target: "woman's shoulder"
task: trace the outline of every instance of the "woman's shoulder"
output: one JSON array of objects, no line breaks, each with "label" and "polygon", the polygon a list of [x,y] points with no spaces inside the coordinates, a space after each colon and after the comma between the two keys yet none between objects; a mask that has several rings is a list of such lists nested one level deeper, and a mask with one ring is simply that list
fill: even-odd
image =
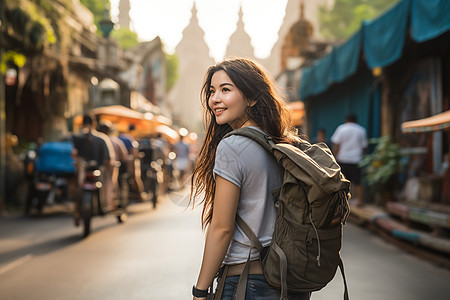
[{"label": "woman's shoulder", "polygon": [[241,152],[247,150],[256,146],[258,146],[258,143],[250,138],[242,136],[236,135],[232,135],[230,136],[225,138],[221,140],[218,146],[219,150],[221,148],[227,150],[233,150]]},{"label": "woman's shoulder", "polygon": [[252,161],[257,160],[264,159],[267,151],[260,145],[255,141],[247,137],[235,135],[232,135],[224,139],[219,143],[216,155],[218,157],[226,157],[229,159],[238,160],[245,164],[249,163]]}]

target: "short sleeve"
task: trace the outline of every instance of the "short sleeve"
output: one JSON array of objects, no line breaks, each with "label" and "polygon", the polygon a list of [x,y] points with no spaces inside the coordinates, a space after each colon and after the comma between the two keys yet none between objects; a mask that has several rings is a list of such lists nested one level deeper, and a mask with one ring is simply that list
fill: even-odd
[{"label": "short sleeve", "polygon": [[215,165],[213,171],[215,175],[218,175],[231,182],[240,188],[242,184],[243,178],[243,173],[241,164],[241,160],[239,158],[239,150],[234,148],[237,146],[230,142],[233,136],[228,138],[221,141],[218,146],[216,152]]},{"label": "short sleeve", "polygon": [[340,139],[340,134],[341,132],[340,127],[338,127],[331,137],[331,142],[334,144],[340,144],[341,140],[340,142],[341,137]]},{"label": "short sleeve", "polygon": [[362,146],[363,148],[367,148],[368,147],[368,143],[367,134],[366,130],[363,127],[362,132]]}]

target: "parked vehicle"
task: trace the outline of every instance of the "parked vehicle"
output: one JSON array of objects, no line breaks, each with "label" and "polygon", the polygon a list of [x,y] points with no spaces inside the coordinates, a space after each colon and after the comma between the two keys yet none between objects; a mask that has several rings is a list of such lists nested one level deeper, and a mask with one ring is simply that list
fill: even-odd
[{"label": "parked vehicle", "polygon": [[72,200],[68,192],[68,179],[75,174],[74,161],[71,155],[73,146],[70,142],[50,142],[42,144],[38,152],[32,149],[27,152],[25,160],[28,180],[29,180],[28,191],[25,208],[25,214],[29,215],[34,208],[40,214],[42,210],[45,205],[51,205],[57,203],[62,203]]}]

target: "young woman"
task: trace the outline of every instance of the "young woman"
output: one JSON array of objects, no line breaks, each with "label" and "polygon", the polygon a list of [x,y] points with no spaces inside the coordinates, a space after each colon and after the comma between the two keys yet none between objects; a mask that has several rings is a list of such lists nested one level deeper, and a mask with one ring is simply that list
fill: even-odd
[{"label": "young woman", "polygon": [[[207,132],[194,169],[192,180],[191,203],[195,205],[195,199],[202,196],[203,209],[202,218],[203,229],[208,227],[201,269],[197,282],[193,289],[194,300],[207,298],[194,296],[205,294],[205,290],[211,285],[215,276],[222,265],[229,265],[222,299],[234,299],[237,284],[250,250],[250,241],[241,229],[235,225],[236,213],[246,222],[257,236],[264,247],[270,244],[275,222],[276,210],[271,192],[281,186],[282,178],[282,170],[270,153],[254,141],[245,137],[235,135],[222,139],[231,130],[244,127],[252,127],[271,136],[275,142],[295,143],[299,140],[291,129],[289,113],[273,82],[261,67],[251,60],[239,58],[224,61],[208,69],[202,91],[202,99],[205,110],[205,119],[207,126]],[[258,251],[252,251],[246,295],[246,299],[280,299],[280,293],[268,285],[264,278]],[[310,299],[310,293],[289,295],[290,299]]]}]

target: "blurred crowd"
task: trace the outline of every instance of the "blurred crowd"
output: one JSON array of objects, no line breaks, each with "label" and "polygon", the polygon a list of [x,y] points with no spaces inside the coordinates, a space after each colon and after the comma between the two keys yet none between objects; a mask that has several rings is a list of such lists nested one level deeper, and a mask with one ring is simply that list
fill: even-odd
[{"label": "blurred crowd", "polygon": [[101,170],[102,193],[108,210],[117,209],[122,203],[150,201],[155,208],[160,196],[172,191],[181,189],[188,183],[198,148],[195,140],[189,137],[186,129],[180,130],[176,139],[157,132],[146,136],[136,136],[134,124],[130,124],[127,131],[116,131],[114,124],[107,120],[97,121],[94,115],[85,114],[79,131],[58,141],[45,142],[40,138],[17,154],[18,138],[10,133],[5,135],[7,149],[6,154],[6,206],[17,210],[23,207],[26,214],[40,213],[45,205],[61,202],[75,202],[75,217],[80,196],[80,188],[86,175],[86,166],[94,164]]}]

